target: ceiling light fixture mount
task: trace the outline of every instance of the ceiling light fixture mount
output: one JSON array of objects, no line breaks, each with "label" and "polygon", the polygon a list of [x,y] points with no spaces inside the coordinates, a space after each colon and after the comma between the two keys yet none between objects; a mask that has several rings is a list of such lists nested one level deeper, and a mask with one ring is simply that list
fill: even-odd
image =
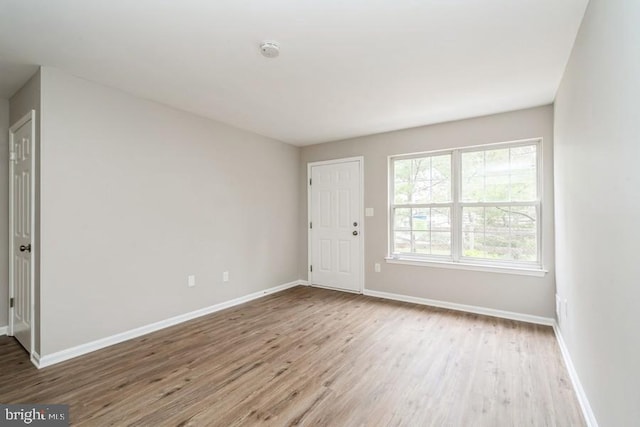
[{"label": "ceiling light fixture mount", "polygon": [[268,58],[276,58],[279,54],[280,50],[279,43],[275,41],[268,40],[261,43],[260,48],[262,55]]}]

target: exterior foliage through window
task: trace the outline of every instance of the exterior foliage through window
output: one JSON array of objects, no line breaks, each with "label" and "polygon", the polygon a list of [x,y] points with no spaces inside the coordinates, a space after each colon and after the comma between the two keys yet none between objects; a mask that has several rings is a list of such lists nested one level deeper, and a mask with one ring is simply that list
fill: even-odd
[{"label": "exterior foliage through window", "polygon": [[520,265],[525,267],[540,266],[540,176],[541,140],[528,140],[519,142],[390,157],[390,249],[391,257],[400,259],[505,265],[509,266]]}]

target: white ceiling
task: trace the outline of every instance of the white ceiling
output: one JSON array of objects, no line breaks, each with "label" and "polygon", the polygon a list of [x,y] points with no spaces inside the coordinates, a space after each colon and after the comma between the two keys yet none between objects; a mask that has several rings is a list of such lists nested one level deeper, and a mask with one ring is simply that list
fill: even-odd
[{"label": "white ceiling", "polygon": [[[0,96],[8,96],[34,71],[19,64],[51,65],[81,77],[296,145],[303,145],[552,103],[588,0],[177,0],[93,0],[0,0]],[[281,55],[275,60],[260,56],[258,44],[268,38],[281,43]]]}]

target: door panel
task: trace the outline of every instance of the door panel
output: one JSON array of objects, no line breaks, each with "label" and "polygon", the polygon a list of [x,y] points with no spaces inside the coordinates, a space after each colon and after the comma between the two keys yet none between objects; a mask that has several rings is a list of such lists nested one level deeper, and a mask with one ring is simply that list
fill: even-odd
[{"label": "door panel", "polygon": [[349,161],[340,163],[311,166],[312,185],[310,189],[311,219],[313,226],[310,231],[311,264],[313,268],[311,275],[311,284],[352,291],[361,291],[361,279],[362,260],[360,224],[362,209],[361,205],[360,161]]},{"label": "door panel", "polygon": [[10,321],[11,332],[25,349],[31,351],[31,303],[32,297],[31,293],[32,233],[31,225],[32,205],[32,121],[28,120],[18,128],[11,131],[11,150],[14,154],[12,178],[12,185],[10,189],[12,210],[11,251],[13,259],[11,265],[13,308]]},{"label": "door panel", "polygon": [[338,272],[343,273],[348,273],[352,270],[351,267],[351,240],[340,240],[337,247],[338,253],[337,252],[338,266]]},{"label": "door panel", "polygon": [[327,272],[325,273],[330,273],[332,264],[331,261],[331,245],[332,243],[330,239],[320,239],[320,254],[319,252],[320,260],[319,264],[320,268],[320,271]]}]

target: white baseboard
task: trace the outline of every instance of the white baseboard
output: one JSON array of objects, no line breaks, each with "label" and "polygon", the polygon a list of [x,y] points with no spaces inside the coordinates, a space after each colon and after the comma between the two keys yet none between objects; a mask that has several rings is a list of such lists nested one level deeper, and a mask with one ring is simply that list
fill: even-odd
[{"label": "white baseboard", "polygon": [[227,301],[167,319],[150,324],[77,346],[39,357],[31,361],[39,368],[43,368],[116,344],[172,326],[203,316],[275,293],[303,284],[303,282],[298,280],[260,291]]},{"label": "white baseboard", "polygon": [[33,351],[31,355],[31,362],[34,366],[38,368],[38,369],[41,368],[40,360],[40,356],[38,352]]},{"label": "white baseboard", "polygon": [[424,305],[437,307],[483,315],[502,318],[543,325],[553,326],[556,320],[549,318],[512,312],[476,306],[448,302],[404,295],[384,292],[365,289],[363,293],[369,296]]},{"label": "white baseboard", "polygon": [[598,424],[578,375],[565,342],[563,338],[558,324],[554,322],[553,327],[561,352],[574,389],[586,422],[588,427],[598,427]]},{"label": "white baseboard", "polygon": [[3,336],[8,334],[8,326],[1,326],[0,329],[0,336]]}]

